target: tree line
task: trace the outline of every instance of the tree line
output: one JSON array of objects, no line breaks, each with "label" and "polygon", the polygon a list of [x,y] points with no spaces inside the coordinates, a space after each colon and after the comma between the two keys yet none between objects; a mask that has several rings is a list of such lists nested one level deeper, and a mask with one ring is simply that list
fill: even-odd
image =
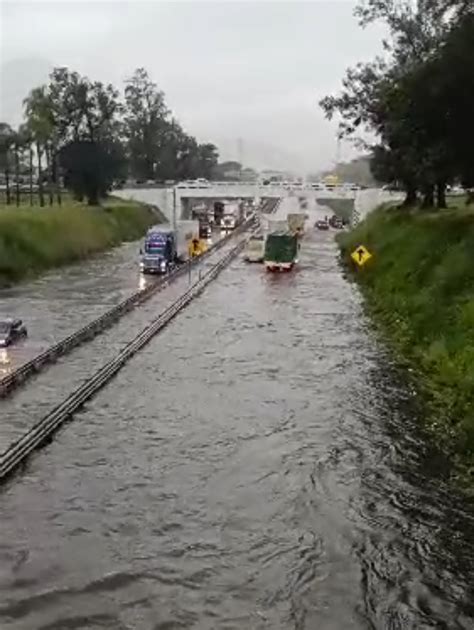
[{"label": "tree line", "polygon": [[[401,187],[406,191],[405,206],[420,203],[424,207],[446,207],[446,189],[449,184],[460,184],[469,191],[468,202],[473,202],[474,174],[474,38],[474,1],[467,0],[362,0],[355,11],[362,28],[379,19],[388,26],[389,38],[384,43],[384,56],[348,69],[339,94],[326,97],[319,103],[328,118],[338,115],[342,120],[339,126],[340,137],[352,138],[371,149],[371,170],[376,180]],[[360,139],[360,131],[375,132],[378,142],[370,147]]]},{"label": "tree line", "polygon": [[112,85],[92,80],[66,68],[55,68],[50,75],[48,83],[33,89],[24,100],[24,121],[16,130],[6,123],[0,122],[0,167],[4,174],[6,203],[20,202],[22,174],[27,174],[30,204],[37,195],[41,207],[47,203],[61,202],[61,191],[63,184],[79,200],[86,200],[91,205],[98,204],[111,188],[113,184],[131,177],[139,181],[158,181],[209,178],[218,162],[218,151],[213,143],[200,143],[185,131],[167,107],[164,94],[151,79],[144,68],[138,68],[126,82],[122,94]]}]

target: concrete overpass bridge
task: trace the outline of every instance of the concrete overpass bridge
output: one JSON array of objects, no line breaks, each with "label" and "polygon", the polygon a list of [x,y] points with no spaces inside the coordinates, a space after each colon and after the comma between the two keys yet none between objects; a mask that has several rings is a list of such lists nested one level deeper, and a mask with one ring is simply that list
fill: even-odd
[{"label": "concrete overpass bridge", "polygon": [[133,199],[157,206],[167,217],[171,221],[175,213],[177,218],[187,218],[190,214],[192,206],[202,202],[210,204],[218,200],[226,200],[274,198],[284,198],[288,197],[303,198],[333,207],[339,202],[352,214],[354,222],[356,222],[381,203],[395,198],[390,192],[379,189],[353,190],[346,186],[328,187],[322,184],[287,184],[273,183],[269,185],[241,182],[182,182],[173,187],[162,187],[149,184],[138,185],[134,187],[116,191],[114,194],[123,198]]}]

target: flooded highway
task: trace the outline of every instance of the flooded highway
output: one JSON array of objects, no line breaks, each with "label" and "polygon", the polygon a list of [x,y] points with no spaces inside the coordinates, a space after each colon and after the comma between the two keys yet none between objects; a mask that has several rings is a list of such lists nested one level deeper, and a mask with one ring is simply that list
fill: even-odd
[{"label": "flooded highway", "polygon": [[[59,357],[58,360],[36,375],[31,382],[15,391],[8,398],[0,400],[0,456],[4,453],[12,443],[18,439],[109,361],[114,358],[154,319],[174,302],[227,251],[235,245],[234,238],[230,243],[225,244],[192,267],[189,271],[171,282],[163,284],[156,293],[99,335],[75,349],[72,353]],[[149,281],[150,276],[142,276],[145,281]]]},{"label": "flooded highway", "polygon": [[[318,232],[304,240],[299,268],[294,274],[266,275],[261,266],[237,261],[121,371],[118,376],[0,491],[0,627],[4,630],[130,630],[343,630],[358,629],[421,630],[442,629],[470,630],[474,629],[474,513],[444,480],[440,458],[424,445],[417,428],[415,402],[373,335],[362,312],[360,294],[341,274],[332,233]],[[88,344],[79,350],[85,358],[92,351]],[[100,336],[102,348],[106,353],[107,336]]]},{"label": "flooded highway", "polygon": [[[141,275],[138,266],[141,240],[123,244],[105,253],[94,256],[88,260],[52,271],[31,282],[23,283],[7,289],[0,289],[0,318],[6,317],[21,318],[27,326],[29,337],[6,349],[0,349],[0,378],[33,358],[52,345],[86,325],[135,292],[146,287],[148,283],[154,282],[157,276]],[[209,244],[222,238],[223,234],[215,230]]]},{"label": "flooded highway", "polygon": [[19,284],[11,288],[0,290],[0,317],[13,317],[23,319],[28,328],[28,339],[0,353],[0,377],[6,373],[32,358],[56,342],[77,330],[103,313],[139,288],[138,254],[140,245],[139,241],[124,244],[106,253],[95,256],[86,261],[54,270],[33,281]]}]

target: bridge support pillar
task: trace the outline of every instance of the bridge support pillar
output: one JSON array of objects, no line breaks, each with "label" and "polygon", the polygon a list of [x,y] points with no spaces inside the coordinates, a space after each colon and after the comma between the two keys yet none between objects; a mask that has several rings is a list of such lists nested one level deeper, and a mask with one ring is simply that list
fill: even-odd
[{"label": "bridge support pillar", "polygon": [[177,202],[177,215],[178,219],[187,220],[191,219],[191,198],[182,198],[178,197]]}]

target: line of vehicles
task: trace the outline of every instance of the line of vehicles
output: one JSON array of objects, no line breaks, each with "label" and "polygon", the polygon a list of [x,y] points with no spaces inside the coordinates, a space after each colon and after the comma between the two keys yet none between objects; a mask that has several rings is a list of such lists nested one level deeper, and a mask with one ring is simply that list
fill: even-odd
[{"label": "line of vehicles", "polygon": [[[166,274],[190,259],[203,253],[208,249],[214,231],[228,232],[234,229],[254,211],[254,204],[250,202],[234,202],[216,201],[211,208],[206,206],[193,210],[192,219],[178,221],[176,227],[168,225],[158,225],[149,229],[145,237],[139,253],[139,267],[142,274]],[[28,336],[27,328],[21,319],[11,318],[0,319],[0,351]],[[8,356],[0,354],[0,364],[7,362]]]},{"label": "line of vehicles", "polygon": [[[149,228],[140,251],[139,266],[143,274],[166,274],[190,259],[205,252],[209,246],[214,229],[225,233],[234,229],[254,212],[254,205],[250,202],[235,202],[215,201],[211,209],[207,205],[193,209],[191,220],[179,220],[175,228],[168,225],[159,225]],[[298,254],[308,215],[304,212],[289,212],[285,221],[267,217],[259,232],[251,236],[244,253],[244,259],[249,262],[264,264],[267,270],[272,271],[291,270],[298,261]],[[5,348],[27,336],[27,328],[21,319],[7,318],[0,321],[0,348]],[[318,229],[343,228],[343,222],[336,216],[315,222]]]},{"label": "line of vehicles", "polygon": [[329,230],[329,228],[337,229],[339,230],[344,228],[345,224],[344,220],[334,215],[329,218],[327,216],[323,219],[320,219],[315,222],[315,227],[320,230]]},{"label": "line of vehicles", "polygon": [[211,207],[204,203],[193,208],[192,219],[178,221],[175,228],[168,225],[158,225],[150,228],[145,237],[143,245],[140,251],[140,271],[145,274],[167,274],[177,266],[206,251],[209,246],[214,230],[224,232],[232,231],[245,219],[249,212],[253,212],[253,206],[247,202],[237,202],[215,201]]},{"label": "line of vehicles", "polygon": [[[264,228],[250,238],[243,255],[244,260],[250,263],[263,263],[267,271],[290,271],[298,263],[298,256],[305,230],[305,223],[309,216],[305,213],[287,213],[287,220],[269,220]],[[328,230],[330,226],[334,229],[343,229],[345,223],[338,217],[334,215],[317,221],[315,227],[321,230]]]},{"label": "line of vehicles", "polygon": [[300,247],[300,241],[304,234],[305,221],[307,217],[306,213],[288,213],[286,220],[267,219],[265,226],[256,234],[251,237],[244,252],[244,261],[256,263],[263,263],[268,271],[290,271],[298,261],[298,254]]}]

